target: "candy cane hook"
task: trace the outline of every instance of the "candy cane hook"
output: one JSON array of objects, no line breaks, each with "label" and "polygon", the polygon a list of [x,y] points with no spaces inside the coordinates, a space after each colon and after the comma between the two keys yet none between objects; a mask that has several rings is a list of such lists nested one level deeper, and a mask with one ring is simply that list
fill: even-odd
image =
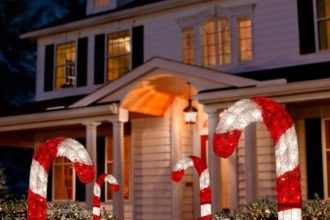
[{"label": "candy cane hook", "polygon": [[101,191],[101,187],[104,182],[108,182],[111,186],[112,191],[116,192],[119,191],[119,186],[117,181],[115,177],[109,174],[101,174],[97,179],[97,180],[94,185],[93,207],[93,220],[100,220],[100,203]]},{"label": "candy cane hook", "polygon": [[290,116],[282,106],[271,99],[260,97],[254,97],[250,99],[243,99],[235,103],[223,113],[213,138],[213,146],[215,153],[219,156],[226,158],[232,154],[238,145],[239,140],[242,130],[251,123],[261,121],[265,123],[272,137],[275,146],[276,168],[277,177],[276,186],[278,205],[278,216],[279,220],[301,220],[301,207],[302,203],[301,196],[301,182],[297,137],[294,125]]},{"label": "candy cane hook", "polygon": [[31,167],[30,174],[28,197],[28,201],[27,220],[46,220],[47,204],[46,198],[47,194],[47,186],[48,172],[54,158],[59,157],[65,157],[71,161],[80,180],[84,183],[88,183],[94,180],[95,176],[95,168],[91,159],[85,148],[80,143],[73,139],[62,137],[59,137],[48,140],[41,144],[34,154]]},{"label": "candy cane hook", "polygon": [[200,185],[200,198],[201,212],[201,216],[200,220],[210,220],[212,219],[211,212],[211,194],[210,181],[209,172],[206,164],[205,161],[200,158],[196,156],[187,156],[189,157],[185,157],[178,161],[173,169],[172,175],[172,179],[177,182],[181,180],[184,174],[184,170],[188,168],[189,167],[195,167],[199,175]]}]

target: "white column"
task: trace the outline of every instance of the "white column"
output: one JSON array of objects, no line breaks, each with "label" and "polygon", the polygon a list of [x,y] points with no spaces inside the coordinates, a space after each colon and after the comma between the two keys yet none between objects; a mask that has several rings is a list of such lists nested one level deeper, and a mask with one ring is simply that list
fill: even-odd
[{"label": "white column", "polygon": [[257,190],[256,191],[257,185],[257,163],[256,132],[256,123],[252,123],[245,128],[245,147],[246,173],[246,177],[247,203],[249,203],[255,201],[257,196],[256,194]]},{"label": "white column", "polygon": [[124,186],[124,123],[128,121],[128,111],[123,109],[119,109],[118,116],[117,120],[111,121],[113,126],[113,174],[116,178],[121,189],[119,192],[113,193],[113,213],[116,218],[120,220],[124,220],[124,196],[123,192]]},{"label": "white column", "polygon": [[213,136],[215,132],[219,120],[219,116],[217,111],[207,112],[208,116],[208,165],[210,173],[210,179],[211,183],[210,184],[212,191],[212,212],[213,216],[217,211],[220,211],[221,207],[220,201],[221,195],[221,190],[220,173],[221,169],[220,164],[220,160],[218,156],[214,153],[213,146],[212,141],[213,143]]},{"label": "white column", "polygon": [[[96,144],[97,138],[97,126],[101,124],[98,122],[86,122],[82,124],[86,126],[86,149],[88,152],[95,166],[97,162],[97,160],[96,155],[97,157],[97,151],[96,147],[97,143]],[[86,185],[86,204],[88,208],[92,208],[92,207],[93,187],[94,183],[90,183]]]}]

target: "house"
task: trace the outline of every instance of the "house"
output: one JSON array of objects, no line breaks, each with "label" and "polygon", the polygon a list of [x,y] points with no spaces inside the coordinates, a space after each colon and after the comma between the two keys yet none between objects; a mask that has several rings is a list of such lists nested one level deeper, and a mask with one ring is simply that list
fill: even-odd
[{"label": "house", "polygon": [[[97,167],[98,173],[108,172],[116,176],[122,187],[121,192],[112,194],[107,186],[103,187],[102,203],[120,219],[141,219],[145,220],[166,219],[197,219],[199,215],[198,180],[196,173],[190,169],[181,184],[173,183],[170,177],[172,167],[184,155],[199,155],[208,161],[211,178],[213,213],[222,208],[235,209],[257,198],[275,195],[275,153],[272,140],[265,126],[261,123],[250,125],[245,131],[236,154],[228,159],[219,159],[212,151],[212,137],[223,110],[239,99],[254,96],[264,96],[272,98],[284,105],[295,121],[299,144],[302,179],[303,199],[312,198],[315,192],[325,199],[330,198],[330,3],[326,0],[158,0],[87,0],[85,17],[74,20],[62,20],[22,35],[37,42],[36,102],[0,117],[0,145],[35,148],[46,139],[62,135],[80,140],[86,147]],[[91,202],[92,187],[83,185],[76,179],[72,164],[60,157],[54,163],[49,177],[48,196],[50,201],[74,200]],[[186,124],[183,111],[191,97],[198,111],[196,125]]]}]

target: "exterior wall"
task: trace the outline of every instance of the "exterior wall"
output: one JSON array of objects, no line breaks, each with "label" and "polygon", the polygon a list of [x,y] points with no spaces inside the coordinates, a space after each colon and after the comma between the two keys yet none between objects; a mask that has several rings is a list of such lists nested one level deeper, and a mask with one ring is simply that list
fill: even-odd
[{"label": "exterior wall", "polygon": [[[297,9],[297,5],[296,0],[280,0],[276,1],[264,0],[249,1],[235,0],[230,2],[217,0],[219,1],[208,1],[189,6],[176,8],[171,10],[135,17],[124,20],[108,23],[93,27],[88,27],[79,30],[42,38],[38,40],[37,95],[37,100],[49,99],[59,97],[90,93],[100,86],[93,85],[93,73],[94,35],[101,33],[110,33],[116,31],[130,29],[134,26],[140,25],[144,25],[144,56],[145,61],[156,56],[182,61],[181,30],[179,20],[190,18],[192,24],[195,28],[195,45],[197,60],[197,65],[201,65],[200,60],[200,36],[198,35],[200,24],[215,13],[216,8],[225,9],[229,7],[235,7],[240,8],[241,5],[256,3],[256,5],[250,13],[253,21],[253,43],[254,57],[253,61],[241,64],[228,65],[216,67],[218,70],[235,73],[279,67],[327,61],[329,56],[329,51],[324,51],[306,55],[299,55],[299,43]],[[79,88],[69,88],[57,91],[44,93],[42,88],[44,67],[44,46],[49,43],[55,43],[71,41],[84,36],[89,36],[89,44],[88,51],[89,55],[88,64],[88,86]],[[235,44],[235,34],[231,41]],[[217,13],[221,16],[221,11]],[[237,48],[236,44],[233,48]]]}]

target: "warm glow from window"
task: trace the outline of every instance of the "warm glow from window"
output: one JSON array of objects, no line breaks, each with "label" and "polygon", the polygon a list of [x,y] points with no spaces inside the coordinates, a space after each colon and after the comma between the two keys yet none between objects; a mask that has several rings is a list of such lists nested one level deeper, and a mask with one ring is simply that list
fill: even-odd
[{"label": "warm glow from window", "polygon": [[325,122],[325,135],[326,140],[325,155],[326,163],[325,161],[326,167],[326,172],[325,177],[327,178],[326,180],[327,186],[326,184],[328,195],[327,195],[329,198],[330,188],[330,121],[328,120],[326,121]]},{"label": "warm glow from window", "polygon": [[94,8],[98,8],[107,6],[109,4],[109,0],[94,0]]},{"label": "warm glow from window", "polygon": [[252,46],[252,32],[251,19],[248,17],[241,17],[237,19],[238,37],[239,60],[239,62],[250,61],[253,59]]},{"label": "warm glow from window", "polygon": [[317,20],[318,24],[319,44],[319,49],[322,50],[326,50],[330,49],[330,0],[317,0]]},{"label": "warm glow from window", "polygon": [[74,175],[73,166],[71,162],[67,159],[63,157],[61,157],[55,159],[53,165],[54,175],[53,173],[54,180],[53,178],[54,188],[54,195],[53,199],[56,200],[65,200],[65,201],[74,199],[73,194],[74,196]]},{"label": "warm glow from window", "polygon": [[116,79],[130,70],[130,53],[131,49],[130,42],[130,38],[129,31],[123,31],[114,33],[108,35],[108,43],[107,56],[108,54],[107,61],[108,82]]},{"label": "warm glow from window", "polygon": [[195,58],[194,51],[194,40],[193,29],[191,28],[186,28],[182,30],[182,36],[183,54],[183,62],[187,64],[194,64],[194,56]]},{"label": "warm glow from window", "polygon": [[231,46],[230,27],[230,23],[228,19],[220,17],[218,18],[214,17],[209,20],[202,25],[202,56],[203,66],[211,66],[222,65],[231,63]]},{"label": "warm glow from window", "polygon": [[75,69],[76,57],[76,48],[75,43],[71,42],[73,43],[67,43],[59,45],[57,45],[56,50],[55,71],[55,88],[57,89],[74,86],[75,85],[76,77]]},{"label": "warm glow from window", "polygon": [[[124,195],[125,199],[129,199],[130,180],[130,176],[131,170],[130,171],[131,151],[131,136],[127,134],[124,137],[124,169],[123,167],[124,173],[124,186],[122,186],[121,190],[124,190]],[[112,145],[113,141],[112,138],[108,138],[107,147],[106,169],[106,173],[113,174],[113,150]],[[107,189],[107,200],[111,200],[112,198],[112,192],[108,187]]]}]

